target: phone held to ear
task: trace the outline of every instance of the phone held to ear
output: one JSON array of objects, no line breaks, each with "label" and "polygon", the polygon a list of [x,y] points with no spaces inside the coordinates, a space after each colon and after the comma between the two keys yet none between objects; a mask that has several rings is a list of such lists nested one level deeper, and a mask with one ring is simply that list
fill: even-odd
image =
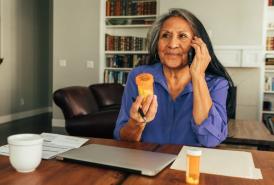
[{"label": "phone held to ear", "polygon": [[195,55],[195,52],[194,48],[191,47],[188,53],[188,61],[189,67],[191,65]]}]

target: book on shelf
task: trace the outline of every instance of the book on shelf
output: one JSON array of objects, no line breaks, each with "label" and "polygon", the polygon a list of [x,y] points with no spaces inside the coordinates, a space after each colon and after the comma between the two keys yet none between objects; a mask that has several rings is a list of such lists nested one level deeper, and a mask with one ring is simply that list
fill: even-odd
[{"label": "book on shelf", "polygon": [[274,58],[266,58],[265,61],[266,66],[273,65],[274,65]]},{"label": "book on shelf", "polygon": [[147,1],[141,0],[107,0],[106,3],[106,16],[120,16],[139,15],[155,15],[156,13],[156,0],[149,0],[151,1],[145,0]]},{"label": "book on shelf", "polygon": [[268,36],[266,40],[266,49],[267,51],[271,51],[274,50],[274,37],[272,36]]},{"label": "book on shelf", "polygon": [[126,84],[127,79],[129,71],[117,71],[106,69],[105,68],[104,75],[104,83],[115,83],[124,84],[122,85]]},{"label": "book on shelf", "polygon": [[106,3],[106,10],[105,14],[106,16],[110,16],[111,14],[110,5],[111,7],[110,2],[111,1],[107,0]]},{"label": "book on shelf", "polygon": [[125,54],[114,54],[110,55],[106,55],[106,67],[113,68],[133,68],[139,65],[144,64],[146,60],[147,54],[135,54],[131,55]]},{"label": "book on shelf", "polygon": [[274,6],[274,0],[268,0],[268,6]]},{"label": "book on shelf", "polygon": [[121,0],[115,0],[114,5],[114,16],[118,16],[121,15]]},{"label": "book on shelf", "polygon": [[272,102],[270,101],[264,100],[263,105],[263,110],[266,111],[271,111],[272,109]]},{"label": "book on shelf", "polygon": [[272,92],[273,91],[274,93],[274,77],[268,76],[265,77],[264,89],[265,91],[270,92],[271,91]]},{"label": "book on shelf", "polygon": [[146,50],[146,42],[147,44],[146,38],[130,36],[115,36],[108,34],[106,34],[105,37],[105,50],[108,51],[142,51]]}]

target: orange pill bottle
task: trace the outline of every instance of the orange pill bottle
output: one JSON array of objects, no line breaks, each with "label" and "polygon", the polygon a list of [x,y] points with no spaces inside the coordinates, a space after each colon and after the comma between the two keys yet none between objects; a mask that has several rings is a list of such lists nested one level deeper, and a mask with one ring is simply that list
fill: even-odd
[{"label": "orange pill bottle", "polygon": [[201,150],[191,149],[189,150],[187,150],[187,154],[186,161],[187,159],[186,172],[186,183],[189,184],[199,184],[200,170],[200,162],[201,154],[202,154]]},{"label": "orange pill bottle", "polygon": [[137,88],[138,86],[138,91],[139,95],[145,98],[149,95],[153,95],[154,93],[154,86],[153,88],[154,80],[153,75],[152,75],[149,73],[142,73],[138,75],[137,74],[135,81],[136,79]]}]

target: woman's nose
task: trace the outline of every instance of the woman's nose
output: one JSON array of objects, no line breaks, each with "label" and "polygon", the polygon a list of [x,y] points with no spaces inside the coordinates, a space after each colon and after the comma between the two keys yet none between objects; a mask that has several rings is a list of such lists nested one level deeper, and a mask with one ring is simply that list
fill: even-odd
[{"label": "woman's nose", "polygon": [[170,38],[168,45],[168,47],[172,48],[176,48],[179,47],[179,40],[175,37],[171,37],[173,38]]}]

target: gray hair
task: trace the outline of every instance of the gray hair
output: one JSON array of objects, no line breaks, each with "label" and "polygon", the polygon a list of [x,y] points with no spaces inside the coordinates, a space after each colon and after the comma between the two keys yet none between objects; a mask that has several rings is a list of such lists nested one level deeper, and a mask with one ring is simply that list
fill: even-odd
[{"label": "gray hair", "polygon": [[147,43],[149,54],[150,61],[152,59],[159,59],[157,49],[158,45],[159,37],[160,30],[166,20],[172,17],[178,16],[176,17],[181,17],[186,20],[189,24],[194,34],[195,35],[199,36],[197,29],[196,23],[198,19],[191,13],[187,10],[183,9],[170,9],[168,13],[162,14],[164,15],[159,16],[153,24],[147,35],[147,39],[148,45]]}]

